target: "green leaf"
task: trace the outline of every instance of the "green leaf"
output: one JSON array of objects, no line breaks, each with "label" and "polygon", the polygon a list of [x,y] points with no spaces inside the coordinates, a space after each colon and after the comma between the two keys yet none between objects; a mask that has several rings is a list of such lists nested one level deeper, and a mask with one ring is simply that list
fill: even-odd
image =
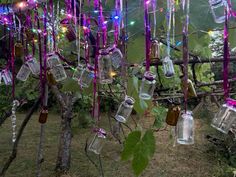
[{"label": "green leaf", "polygon": [[134,149],[136,145],[140,140],[141,136],[141,132],[139,131],[134,131],[130,133],[125,141],[124,148],[123,152],[122,150],[121,159],[123,160],[127,160],[133,155]]},{"label": "green leaf", "polygon": [[156,106],[158,107],[154,107],[152,110],[152,113],[155,118],[155,120],[153,126],[157,128],[161,128],[163,125],[165,118],[166,118],[167,110],[166,108],[161,106]]},{"label": "green leaf", "polygon": [[143,143],[138,143],[136,146],[134,154],[134,157],[132,161],[132,168],[134,172],[135,175],[138,176],[142,173],[143,170],[147,167],[149,159],[147,158],[149,157],[144,154],[146,153],[143,153]]},{"label": "green leaf", "polygon": [[145,146],[146,152],[148,156],[148,157],[152,157],[154,155],[155,151],[155,138],[152,130],[150,129],[146,131],[142,139],[142,141]]}]

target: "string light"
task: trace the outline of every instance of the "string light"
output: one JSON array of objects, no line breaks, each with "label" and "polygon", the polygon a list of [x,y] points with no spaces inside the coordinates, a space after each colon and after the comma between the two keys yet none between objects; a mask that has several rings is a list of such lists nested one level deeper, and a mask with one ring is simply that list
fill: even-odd
[{"label": "string light", "polygon": [[63,33],[66,33],[68,31],[67,27],[64,26],[61,28]]},{"label": "string light", "polygon": [[135,23],[135,21],[131,21],[130,24],[130,25],[134,25]]}]

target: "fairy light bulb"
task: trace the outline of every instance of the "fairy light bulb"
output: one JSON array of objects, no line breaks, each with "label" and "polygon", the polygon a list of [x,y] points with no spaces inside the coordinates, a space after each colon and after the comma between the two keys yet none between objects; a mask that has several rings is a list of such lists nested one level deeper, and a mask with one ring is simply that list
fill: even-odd
[{"label": "fairy light bulb", "polygon": [[131,21],[130,24],[131,26],[135,24],[135,21]]},{"label": "fairy light bulb", "polygon": [[111,77],[113,77],[117,75],[117,73],[113,71],[110,73]]},{"label": "fairy light bulb", "polygon": [[62,32],[65,33],[68,31],[67,27],[62,27]]}]

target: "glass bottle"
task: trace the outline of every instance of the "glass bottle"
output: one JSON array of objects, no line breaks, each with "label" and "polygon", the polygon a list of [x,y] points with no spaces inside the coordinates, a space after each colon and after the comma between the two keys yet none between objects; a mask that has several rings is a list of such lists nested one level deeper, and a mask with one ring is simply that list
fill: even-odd
[{"label": "glass bottle", "polygon": [[152,39],[151,44],[151,58],[156,59],[160,58],[159,57],[159,43],[157,39]]},{"label": "glass bottle", "polygon": [[2,71],[1,76],[6,86],[7,85],[12,85],[12,73],[7,69],[6,69]]},{"label": "glass bottle", "polygon": [[31,56],[28,56],[27,59],[26,63],[30,69],[32,73],[32,74],[37,75],[39,75],[40,71],[40,66],[37,60],[35,60],[37,59]]},{"label": "glass bottle", "polygon": [[51,70],[51,74],[52,73],[56,82],[58,82],[63,80],[67,78],[67,75],[63,66],[64,65],[59,64],[61,65],[54,66]]},{"label": "glass bottle", "polygon": [[149,71],[146,71],[142,80],[142,81],[139,94],[139,98],[145,100],[150,100],[152,98],[154,91],[156,82],[155,77],[156,79],[156,75],[153,73]]},{"label": "glass bottle", "polygon": [[59,57],[56,55],[55,54],[51,55],[51,56],[47,58],[47,61],[48,67],[53,68],[54,66],[61,65],[61,63]]},{"label": "glass bottle", "polygon": [[178,121],[181,109],[178,105],[173,105],[169,107],[166,118],[166,123],[171,126],[176,126]]},{"label": "glass bottle", "polygon": [[50,85],[56,85],[57,82],[56,81],[53,75],[50,70],[47,70],[46,76],[47,74],[46,78],[47,76],[47,80]]},{"label": "glass bottle", "polygon": [[226,134],[228,133],[231,127],[236,119],[236,100],[235,100],[228,98],[226,101],[226,103],[222,105],[218,113],[217,113],[212,121],[211,126],[222,132]]},{"label": "glass bottle", "polygon": [[227,9],[228,4],[227,6],[227,1],[225,0],[209,0],[210,8],[211,8],[211,12],[213,16],[215,22],[218,23],[223,23],[225,20],[225,6]]},{"label": "glass bottle", "polygon": [[194,144],[194,120],[192,116],[192,112],[190,111],[182,111],[179,119],[177,123],[177,143],[181,144],[186,145]]},{"label": "glass bottle", "polygon": [[112,73],[112,64],[110,56],[107,50],[103,49],[102,49],[98,52],[100,53],[98,57],[98,73],[100,81],[100,84],[111,84],[113,80]]},{"label": "glass bottle", "polygon": [[119,122],[125,123],[129,117],[132,112],[135,101],[132,97],[126,96],[124,101],[123,101],[119,107],[117,112],[115,116],[115,119]]},{"label": "glass bottle", "polygon": [[23,48],[23,44],[22,46],[21,42],[18,41],[15,45],[15,57],[17,58],[21,58],[22,57],[24,52]]},{"label": "glass bottle", "polygon": [[44,108],[40,111],[39,120],[38,119],[39,123],[43,124],[47,122],[48,115],[48,111],[47,108]]},{"label": "glass bottle", "polygon": [[30,68],[25,64],[23,64],[20,69],[18,73],[17,74],[16,78],[22,81],[26,81],[28,78],[31,72]]},{"label": "glass bottle", "polygon": [[162,62],[163,64],[163,71],[166,78],[170,78],[174,76],[175,72],[174,70],[174,66],[172,60],[168,57],[170,56],[166,56],[163,60]]},{"label": "glass bottle", "polygon": [[94,76],[94,72],[93,68],[92,68],[89,66],[85,68],[82,73],[81,76],[79,83],[82,87],[88,88],[93,80]]},{"label": "glass bottle", "polygon": [[123,55],[120,50],[121,49],[115,48],[112,52],[110,56],[111,56],[112,63],[113,67],[118,68],[120,67],[123,56]]},{"label": "glass bottle", "polygon": [[105,143],[106,135],[106,133],[104,129],[100,128],[94,131],[96,132],[91,142],[89,143],[88,150],[95,153],[96,154],[100,154],[103,147]]}]

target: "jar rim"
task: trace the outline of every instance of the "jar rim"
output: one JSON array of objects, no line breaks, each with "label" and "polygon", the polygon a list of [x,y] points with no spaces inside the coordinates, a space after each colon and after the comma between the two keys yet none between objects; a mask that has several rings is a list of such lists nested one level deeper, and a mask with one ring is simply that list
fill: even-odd
[{"label": "jar rim", "polygon": [[135,99],[133,97],[129,96],[126,95],[125,98],[125,102],[130,105],[133,105],[135,103]]},{"label": "jar rim", "polygon": [[156,74],[154,74],[154,73],[150,71],[146,71],[144,74],[144,78],[148,80],[152,81],[156,78]]}]

